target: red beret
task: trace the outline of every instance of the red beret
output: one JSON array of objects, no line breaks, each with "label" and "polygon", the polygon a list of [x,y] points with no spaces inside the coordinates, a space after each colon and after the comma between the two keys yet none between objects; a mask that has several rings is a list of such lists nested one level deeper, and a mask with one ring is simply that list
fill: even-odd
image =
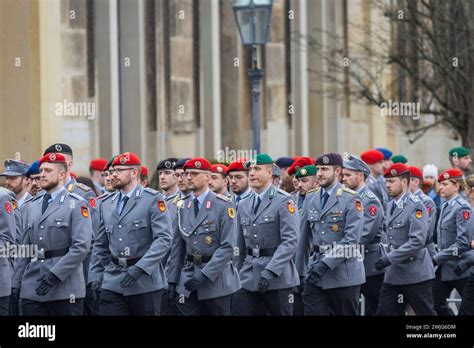
[{"label": "red beret", "polygon": [[391,178],[398,177],[405,173],[409,172],[409,171],[408,167],[404,164],[400,163],[396,163],[392,165],[385,171],[384,176],[386,178]]},{"label": "red beret", "polygon": [[197,158],[193,158],[187,161],[186,162],[183,167],[184,170],[189,169],[197,169],[202,170],[211,171],[211,164],[207,159],[198,157]]},{"label": "red beret", "polygon": [[413,166],[408,166],[408,168],[410,172],[410,176],[414,178],[416,178],[423,179],[423,175],[422,171],[419,167]]},{"label": "red beret", "polygon": [[373,149],[363,152],[360,157],[363,161],[368,164],[374,164],[383,160],[384,160],[384,154],[377,150]]},{"label": "red beret", "polygon": [[232,171],[248,171],[248,169],[244,167],[244,164],[249,160],[245,159],[240,159],[230,163],[230,164],[227,168],[227,174],[228,174]]},{"label": "red beret", "polygon": [[216,173],[220,174],[227,175],[227,173],[228,167],[222,164],[215,164],[211,166],[211,171],[212,173]]},{"label": "red beret", "polygon": [[126,153],[121,154],[116,157],[115,158],[112,164],[112,166],[121,165],[136,165],[140,166],[141,164],[139,157],[135,154],[130,152],[126,152]]},{"label": "red beret", "polygon": [[442,182],[442,181],[450,179],[463,178],[463,174],[461,170],[453,168],[451,168],[444,171],[440,174],[438,178],[438,182]]},{"label": "red beret", "polygon": [[299,157],[299,158],[295,160],[295,161],[288,169],[288,174],[291,175],[296,174],[297,171],[302,168],[309,165],[314,165],[315,163],[314,159],[307,157]]},{"label": "red beret", "polygon": [[141,175],[147,177],[148,177],[149,173],[149,172],[148,168],[144,165],[142,165],[141,168]]},{"label": "red beret", "polygon": [[108,162],[106,159],[100,158],[95,159],[91,160],[89,167],[91,170],[103,171]]},{"label": "red beret", "polygon": [[45,155],[39,160],[40,165],[43,163],[62,163],[66,164],[66,159],[64,155],[59,153],[49,153]]}]

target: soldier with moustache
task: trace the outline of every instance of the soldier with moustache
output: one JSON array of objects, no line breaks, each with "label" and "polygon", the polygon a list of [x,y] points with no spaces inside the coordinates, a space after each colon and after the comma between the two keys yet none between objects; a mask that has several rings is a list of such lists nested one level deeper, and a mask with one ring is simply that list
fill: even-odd
[{"label": "soldier with moustache", "polygon": [[64,187],[63,183],[67,173],[66,157],[61,154],[57,153],[48,153],[40,161],[41,180],[40,184],[45,193],[37,196],[26,206],[23,244],[30,245],[37,245],[39,249],[36,258],[23,258],[19,260],[18,266],[15,270],[15,279],[19,282],[13,286],[20,289],[20,307],[23,315],[82,315],[85,295],[85,286],[82,262],[86,257],[90,246],[92,227],[89,209],[85,200],[76,194],[68,192]]},{"label": "soldier with moustache", "polygon": [[403,315],[407,305],[411,306],[417,315],[435,315],[432,291],[432,281],[435,277],[433,264],[426,246],[426,241],[428,233],[428,215],[424,204],[409,192],[410,172],[407,166],[401,163],[395,163],[384,173],[388,193],[392,198],[387,208],[386,230],[389,246],[388,252],[375,262],[375,270],[385,270],[384,280],[380,293],[379,302],[376,315]]},{"label": "soldier with moustache", "polygon": [[[358,193],[350,189],[342,187],[338,180],[342,171],[343,159],[338,153],[328,153],[316,158],[317,172],[320,187],[316,193],[306,198],[300,219],[300,238],[297,262],[297,268],[300,275],[306,275],[304,292],[303,296],[305,308],[305,315],[354,315],[358,314],[360,287],[365,281],[364,267],[358,246],[363,229],[363,207]],[[312,250],[314,255],[309,257]]]},{"label": "soldier with moustache", "polygon": [[213,193],[209,188],[211,165],[207,159],[201,158],[195,158],[186,162],[183,167],[191,194],[183,198],[179,203],[168,272],[169,278],[169,300],[175,302],[178,315],[184,316],[205,315],[229,315],[231,308],[231,295],[240,289],[239,275],[232,262],[233,252],[233,247],[236,243],[235,209],[232,203],[227,197]]}]

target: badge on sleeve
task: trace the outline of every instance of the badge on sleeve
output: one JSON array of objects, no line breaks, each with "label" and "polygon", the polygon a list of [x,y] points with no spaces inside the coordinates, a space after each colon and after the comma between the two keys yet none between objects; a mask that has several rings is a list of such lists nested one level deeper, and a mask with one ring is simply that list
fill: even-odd
[{"label": "badge on sleeve", "polygon": [[231,207],[227,209],[228,215],[232,220],[235,216],[235,212],[234,208]]},{"label": "badge on sleeve", "polygon": [[377,211],[377,210],[376,206],[372,205],[370,206],[369,207],[369,213],[371,216],[375,216]]},{"label": "badge on sleeve", "polygon": [[288,211],[293,214],[294,213],[296,209],[295,210],[295,205],[293,201],[291,199],[289,202],[288,200],[287,207]]},{"label": "badge on sleeve", "polygon": [[363,208],[362,209],[362,205],[360,201],[358,200],[356,200],[355,205],[356,209],[360,212],[361,212]]},{"label": "badge on sleeve", "polygon": [[13,201],[12,204],[13,209],[16,210],[17,208],[17,202],[15,201]]},{"label": "badge on sleeve", "polygon": [[432,208],[431,207],[427,207],[427,211],[428,215],[431,214]]},{"label": "badge on sleeve", "polygon": [[89,216],[89,211],[87,207],[83,206],[82,205],[81,210],[82,215],[84,218],[88,218]]},{"label": "badge on sleeve", "polygon": [[90,199],[89,197],[89,205],[94,209],[96,209],[96,202],[95,198],[91,197]]},{"label": "badge on sleeve", "polygon": [[463,219],[465,220],[469,220],[470,218],[470,211],[463,211]]},{"label": "badge on sleeve", "polygon": [[8,214],[10,214],[12,209],[11,204],[10,206],[10,202],[6,202],[5,205],[5,209]]},{"label": "badge on sleeve", "polygon": [[422,218],[423,214],[421,210],[416,210],[415,217],[419,219]]},{"label": "badge on sleeve", "polygon": [[163,212],[166,211],[166,205],[164,201],[158,201],[157,205],[159,210],[161,211],[159,212]]}]

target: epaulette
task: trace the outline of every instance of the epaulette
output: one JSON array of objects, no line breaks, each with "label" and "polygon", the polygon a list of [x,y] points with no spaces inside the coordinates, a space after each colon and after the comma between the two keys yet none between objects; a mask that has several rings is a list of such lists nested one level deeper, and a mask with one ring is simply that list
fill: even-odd
[{"label": "epaulette", "polygon": [[31,199],[33,201],[35,201],[43,197],[44,194],[38,194]]},{"label": "epaulette", "polygon": [[315,188],[313,189],[312,189],[306,192],[306,194],[314,192],[317,192],[315,193],[319,192],[320,188]]},{"label": "epaulette", "polygon": [[165,201],[169,202],[167,201],[174,201],[174,200],[178,195],[179,197],[178,193],[175,193],[175,194],[168,196],[164,196],[165,200]]},{"label": "epaulette", "polygon": [[85,200],[84,198],[77,194],[72,192],[70,192],[69,195],[74,198],[78,200]]},{"label": "epaulette", "polygon": [[229,198],[225,196],[220,194],[216,194],[216,197],[224,201],[229,202],[230,200]]},{"label": "epaulette", "polygon": [[461,205],[461,206],[465,205],[469,205],[468,203],[463,197],[459,196],[455,201]]},{"label": "epaulette", "polygon": [[353,190],[346,187],[343,187],[342,190],[343,191],[353,195],[355,195],[357,192]]},{"label": "epaulette", "polygon": [[76,186],[81,189],[87,192],[93,190],[90,187],[81,183],[76,183]]},{"label": "epaulette", "polygon": [[410,195],[410,199],[414,202],[416,203],[420,203],[420,200],[418,199],[419,198],[413,195]]},{"label": "epaulette", "polygon": [[277,192],[285,196],[292,196],[292,195],[285,191],[281,189],[277,188]]},{"label": "epaulette", "polygon": [[144,191],[149,193],[153,195],[156,195],[160,192],[158,191],[153,189],[146,187],[148,188],[144,188]]},{"label": "epaulette", "polygon": [[179,195],[180,194],[177,194],[173,196],[172,199],[171,203],[173,204],[177,204],[177,202],[181,199]]},{"label": "epaulette", "polygon": [[371,199],[375,199],[376,198],[375,194],[371,191],[370,190],[366,190],[365,192],[365,196]]},{"label": "epaulette", "polygon": [[104,199],[109,195],[111,195],[116,192],[106,192],[96,198],[96,200],[100,200]]}]

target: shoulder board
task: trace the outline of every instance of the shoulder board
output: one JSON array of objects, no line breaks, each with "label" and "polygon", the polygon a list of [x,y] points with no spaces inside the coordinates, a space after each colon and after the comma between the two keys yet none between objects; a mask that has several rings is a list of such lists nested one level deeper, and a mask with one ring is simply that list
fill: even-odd
[{"label": "shoulder board", "polygon": [[101,200],[106,198],[107,196],[112,195],[116,192],[106,192],[96,198],[96,200]]},{"label": "shoulder board", "polygon": [[43,194],[37,194],[36,196],[32,197],[33,198],[29,201],[34,201],[39,199],[43,197]]},{"label": "shoulder board", "polygon": [[230,200],[229,198],[225,196],[220,194],[216,194],[216,197],[224,201],[229,202]]},{"label": "shoulder board", "polygon": [[165,196],[163,193],[163,195],[165,199],[165,201],[174,201],[174,199],[178,196],[177,192],[176,194],[174,194],[170,196]]},{"label": "shoulder board", "polygon": [[371,199],[375,199],[376,198],[375,194],[371,191],[370,190],[366,190],[365,192],[365,196]]},{"label": "shoulder board", "polygon": [[180,198],[179,194],[177,194],[173,196],[171,202],[173,204],[175,204],[182,199]]},{"label": "shoulder board", "polygon": [[463,205],[468,205],[468,203],[464,198],[460,197],[459,197],[455,200],[458,204]]},{"label": "shoulder board", "polygon": [[343,186],[342,191],[343,191],[353,195],[355,195],[357,192],[348,188],[344,187]]},{"label": "shoulder board", "polygon": [[147,192],[153,195],[157,195],[159,192],[156,190],[152,189],[148,187],[146,188],[144,188],[143,191]]},{"label": "shoulder board", "polygon": [[277,192],[285,196],[292,196],[292,195],[285,191],[281,189],[277,188]]},{"label": "shoulder board", "polygon": [[90,187],[81,183],[77,183],[76,186],[81,189],[87,192],[93,190]]},{"label": "shoulder board", "polygon": [[29,198],[22,204],[25,204],[32,201],[37,197],[35,196],[33,196]]},{"label": "shoulder board", "polygon": [[118,193],[116,192],[111,192],[111,193],[107,195],[106,193],[105,197],[102,198],[102,201],[105,201],[112,197],[116,197],[114,196]]},{"label": "shoulder board", "polygon": [[306,194],[314,192],[319,192],[320,188],[315,188],[313,189],[312,189],[306,192]]},{"label": "shoulder board", "polygon": [[420,203],[420,200],[418,199],[419,198],[413,195],[410,195],[410,199],[414,202],[416,203]]},{"label": "shoulder board", "polygon": [[76,199],[82,201],[80,200],[85,200],[84,198],[77,194],[72,192],[70,192],[69,195],[70,196]]},{"label": "shoulder board", "polygon": [[[181,200],[185,200],[191,196],[191,193],[189,193],[183,197],[180,198]],[[179,195],[177,196],[179,197]]]}]

